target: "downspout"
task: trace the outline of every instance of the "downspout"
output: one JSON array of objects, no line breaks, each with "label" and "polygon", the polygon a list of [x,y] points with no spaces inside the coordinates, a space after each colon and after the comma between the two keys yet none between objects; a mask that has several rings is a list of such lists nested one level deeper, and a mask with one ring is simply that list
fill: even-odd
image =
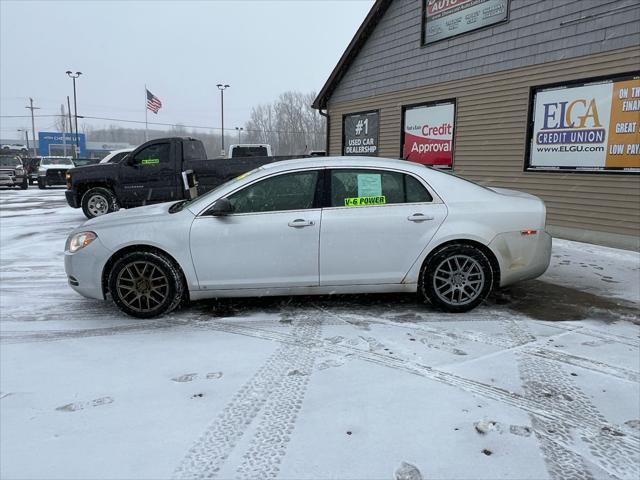
[{"label": "downspout", "polygon": [[323,112],[322,108],[318,108],[318,111],[320,115],[326,118],[326,134],[325,147],[326,155],[329,156],[330,154],[329,150],[330,132],[330,116],[329,116],[327,111]]}]

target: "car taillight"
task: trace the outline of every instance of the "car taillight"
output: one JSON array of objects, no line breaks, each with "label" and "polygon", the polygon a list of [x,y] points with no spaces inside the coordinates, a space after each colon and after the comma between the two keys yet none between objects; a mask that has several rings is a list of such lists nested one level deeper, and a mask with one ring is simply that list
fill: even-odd
[{"label": "car taillight", "polygon": [[528,235],[533,235],[537,234],[537,230],[523,230],[522,232],[521,230],[521,235],[525,236]]}]

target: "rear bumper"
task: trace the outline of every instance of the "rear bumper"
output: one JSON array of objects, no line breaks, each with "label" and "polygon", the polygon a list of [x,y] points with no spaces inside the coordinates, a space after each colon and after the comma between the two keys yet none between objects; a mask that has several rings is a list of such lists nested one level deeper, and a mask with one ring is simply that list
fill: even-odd
[{"label": "rear bumper", "polygon": [[537,278],[546,271],[550,263],[552,243],[552,237],[545,231],[540,231],[533,235],[523,235],[519,232],[511,232],[499,234],[488,246],[496,253],[500,267],[500,287],[506,286],[519,281]]},{"label": "rear bumper", "polygon": [[66,200],[70,207],[75,208],[79,208],[80,206],[80,201],[78,193],[73,189],[70,189],[65,191],[65,196]]}]

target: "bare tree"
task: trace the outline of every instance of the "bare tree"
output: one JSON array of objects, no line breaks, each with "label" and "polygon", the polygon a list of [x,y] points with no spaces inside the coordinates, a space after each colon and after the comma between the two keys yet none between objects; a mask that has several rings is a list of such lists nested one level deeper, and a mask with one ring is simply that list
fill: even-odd
[{"label": "bare tree", "polygon": [[54,123],[54,125],[56,129],[56,131],[61,132],[67,132],[68,117],[63,103],[60,106],[60,114],[56,119]]},{"label": "bare tree", "polygon": [[300,92],[289,91],[280,95],[274,103],[269,105],[259,105],[253,108],[250,115],[250,120],[245,124],[246,138],[248,143],[267,143],[271,144],[275,153],[279,155],[292,155],[303,154],[315,149],[324,149],[326,129],[326,121],[316,110],[311,108],[315,93],[304,94]]}]

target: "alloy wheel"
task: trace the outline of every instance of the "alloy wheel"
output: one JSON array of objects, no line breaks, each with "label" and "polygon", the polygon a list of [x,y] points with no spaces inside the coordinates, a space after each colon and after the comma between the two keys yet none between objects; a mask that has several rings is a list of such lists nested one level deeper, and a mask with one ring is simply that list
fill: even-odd
[{"label": "alloy wheel", "polygon": [[475,259],[466,255],[454,255],[443,260],[436,268],[433,278],[433,286],[436,294],[440,300],[450,305],[461,306],[468,304],[476,300],[481,293],[485,282],[485,276],[482,268],[479,262]]},{"label": "alloy wheel", "polygon": [[144,261],[136,261],[126,265],[119,273],[116,280],[116,284],[117,292],[121,300],[128,307],[137,312],[147,312],[155,309],[166,301],[169,291],[169,281],[167,277],[157,266],[150,262]]}]

